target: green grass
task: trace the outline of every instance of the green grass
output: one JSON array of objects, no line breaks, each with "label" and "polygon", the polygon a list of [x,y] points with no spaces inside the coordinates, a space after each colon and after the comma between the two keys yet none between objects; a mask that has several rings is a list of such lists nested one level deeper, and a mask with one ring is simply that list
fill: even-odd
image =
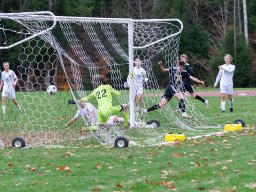
[{"label": "green grass", "polygon": [[[223,125],[228,122],[232,122],[238,118],[243,119],[247,125],[246,129],[241,132],[230,132],[225,134],[224,137],[205,137],[194,140],[190,140],[171,146],[139,147],[131,147],[123,149],[99,147],[87,147],[88,143],[80,143],[78,148],[67,147],[63,148],[55,148],[35,147],[23,149],[13,149],[9,147],[0,150],[0,185],[1,191],[86,191],[166,191],[170,190],[183,191],[255,191],[255,188],[251,190],[248,186],[255,187],[256,155],[256,147],[255,138],[256,134],[255,125],[255,116],[256,112],[255,97],[235,97],[235,113],[228,112],[222,113],[219,108],[220,102],[220,97],[208,97],[210,104],[210,108],[206,110],[199,101],[193,101],[201,112],[214,123]],[[66,113],[61,107],[57,116],[65,116],[57,122],[62,126],[73,114],[75,110],[75,106],[71,105]],[[19,114],[12,110],[9,117],[2,117],[1,122],[19,122]],[[66,95],[58,99],[57,104],[64,105],[70,95]],[[184,131],[186,135],[191,136],[205,133],[204,131],[200,132]],[[11,128],[2,126],[0,134],[5,133]],[[82,121],[70,128],[71,130],[78,129]],[[57,128],[57,131],[64,127]]]}]

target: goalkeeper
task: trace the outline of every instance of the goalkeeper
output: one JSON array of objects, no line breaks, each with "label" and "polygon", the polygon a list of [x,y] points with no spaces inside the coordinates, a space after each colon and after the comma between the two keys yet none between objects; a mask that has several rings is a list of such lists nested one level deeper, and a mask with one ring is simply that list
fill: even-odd
[{"label": "goalkeeper", "polygon": [[95,97],[98,103],[98,124],[101,125],[107,122],[110,117],[111,116],[116,115],[120,115],[118,114],[123,113],[124,121],[124,126],[127,126],[128,124],[128,105],[124,104],[123,105],[113,106],[112,103],[112,94],[118,96],[121,94],[120,92],[114,89],[111,85],[107,84],[105,85],[101,85],[94,89],[92,93],[85,97],[79,100],[79,102],[86,102],[92,98]]}]

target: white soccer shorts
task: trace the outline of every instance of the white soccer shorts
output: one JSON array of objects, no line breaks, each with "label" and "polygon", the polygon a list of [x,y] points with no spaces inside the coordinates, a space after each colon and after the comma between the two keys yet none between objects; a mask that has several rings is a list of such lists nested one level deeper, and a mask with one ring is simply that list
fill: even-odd
[{"label": "white soccer shorts", "polygon": [[220,85],[220,93],[231,94],[229,95],[233,94],[233,85]]},{"label": "white soccer shorts", "polygon": [[11,99],[16,99],[16,95],[15,90],[3,90],[2,93],[2,97],[7,97]]},{"label": "white soccer shorts", "polygon": [[143,91],[143,87],[134,87],[133,92],[134,94],[132,95],[137,96],[142,95],[144,90]]}]

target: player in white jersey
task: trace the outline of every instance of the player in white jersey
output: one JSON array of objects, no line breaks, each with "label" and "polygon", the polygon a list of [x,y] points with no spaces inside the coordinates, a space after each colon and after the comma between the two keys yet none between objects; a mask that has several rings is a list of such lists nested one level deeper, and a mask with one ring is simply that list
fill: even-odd
[{"label": "player in white jersey", "polygon": [[133,88],[132,86],[133,91],[133,95],[137,101],[137,111],[140,111],[140,107],[142,102],[142,99],[144,91],[143,84],[148,81],[148,79],[146,75],[146,71],[141,66],[141,61],[139,57],[138,57],[136,58],[135,59],[135,66],[133,69],[133,70],[132,74],[128,76],[127,80],[129,88],[131,88],[131,78],[133,78]]},{"label": "player in white jersey", "polygon": [[108,120],[105,124],[111,126],[120,124],[124,122],[124,118],[122,117],[118,117],[120,116],[112,115],[114,116],[110,116]]},{"label": "player in white jersey", "polygon": [[1,74],[1,79],[0,88],[0,92],[2,89],[2,111],[4,115],[6,112],[6,98],[7,98],[11,99],[13,103],[17,106],[18,110],[21,111],[21,107],[17,101],[16,98],[15,88],[17,84],[18,80],[17,76],[16,76],[15,72],[9,69],[9,64],[8,62],[4,62],[3,64],[4,70]]},{"label": "player in white jersey", "polygon": [[220,81],[220,86],[221,102],[221,106],[222,112],[225,112],[226,96],[228,96],[230,105],[230,112],[233,112],[233,77],[235,69],[235,66],[231,64],[232,59],[231,55],[227,54],[224,56],[225,64],[219,66],[219,72],[216,78],[216,80],[214,84],[214,87],[218,87],[217,86]]},{"label": "player in white jersey", "polygon": [[68,126],[72,124],[78,120],[81,117],[85,118],[87,122],[89,122],[90,125],[93,126],[98,124],[98,112],[96,107],[95,107],[90,103],[81,102],[79,105],[80,108],[78,110],[74,117],[69,120],[66,124],[65,126]]}]

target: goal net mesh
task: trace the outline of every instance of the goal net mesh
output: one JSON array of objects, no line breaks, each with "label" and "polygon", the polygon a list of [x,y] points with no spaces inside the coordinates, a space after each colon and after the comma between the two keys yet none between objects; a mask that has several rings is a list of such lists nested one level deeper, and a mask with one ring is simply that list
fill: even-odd
[{"label": "goal net mesh", "polygon": [[[164,141],[164,137],[168,132],[188,130],[198,130],[209,128],[213,124],[198,111],[198,106],[203,107],[200,102],[196,102],[189,97],[186,98],[186,111],[193,119],[183,119],[178,108],[178,101],[175,97],[163,108],[144,115],[136,111],[136,101],[134,106],[135,122],[133,128],[127,128],[121,125],[107,126],[91,129],[85,117],[68,127],[64,126],[68,120],[72,118],[78,109],[79,104],[69,104],[69,100],[76,102],[81,98],[87,96],[94,89],[103,83],[109,84],[115,89],[121,92],[121,96],[113,97],[113,105],[129,104],[129,90],[126,85],[128,75],[133,73],[133,61],[135,56],[140,58],[148,79],[144,84],[144,94],[141,108],[145,109],[160,102],[165,87],[169,80],[169,74],[160,74],[158,62],[162,61],[165,67],[176,67],[179,57],[179,42],[183,24],[178,20],[147,20],[113,19],[73,17],[57,17],[46,15],[26,14],[2,15],[0,28],[2,40],[1,45],[1,51],[18,51],[19,55],[15,64],[10,62],[10,68],[15,71],[18,77],[17,98],[22,107],[22,112],[18,112],[12,103],[8,100],[7,109],[7,114],[1,116],[0,129],[2,139],[8,141],[15,136],[23,136],[27,144],[34,145],[49,145],[62,144],[89,145],[97,143],[113,145],[116,136],[124,136],[136,145],[151,145],[158,144]],[[55,18],[56,24],[53,29],[18,44],[13,48],[5,49],[17,39],[25,39],[46,30],[52,26]],[[55,85],[58,89],[57,94],[49,95],[46,91],[49,85]],[[155,120],[160,122],[160,127],[146,123]],[[89,102],[98,108],[96,99],[92,98]]]}]

